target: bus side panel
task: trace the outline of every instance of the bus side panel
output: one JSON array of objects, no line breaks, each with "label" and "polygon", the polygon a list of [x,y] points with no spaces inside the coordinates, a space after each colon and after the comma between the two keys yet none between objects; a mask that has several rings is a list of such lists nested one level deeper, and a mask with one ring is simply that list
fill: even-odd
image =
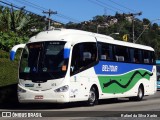
[{"label": "bus side panel", "polygon": [[135,64],[119,62],[110,62],[100,61],[98,65],[95,66],[95,71],[98,76],[98,77],[102,92],[107,95],[104,97],[108,98],[107,94],[114,94],[116,98],[117,97],[121,97],[136,96],[137,94],[139,85],[142,83],[143,87],[144,85],[145,92],[148,92],[148,94],[153,94],[155,90],[155,70],[153,67],[153,65],[149,65]]},{"label": "bus side panel", "polygon": [[[99,94],[99,99],[114,98],[123,97],[127,97],[136,96],[138,92],[138,89],[141,83],[144,87],[144,91],[145,95],[150,95],[155,93],[155,89],[156,85],[155,79],[156,75],[154,71],[156,68],[151,65],[147,65],[131,64],[127,63],[109,62],[101,62],[93,68],[88,69],[70,77],[70,101],[81,101],[88,100],[89,91],[91,87],[93,84],[97,85]],[[104,65],[108,65],[108,69],[106,66]]]},{"label": "bus side panel", "polygon": [[71,75],[70,82],[70,101],[81,101],[88,100],[89,94],[90,89],[94,84],[97,85],[97,86],[100,91],[100,86],[97,75],[95,74],[94,67],[92,67],[79,73],[72,76]]}]

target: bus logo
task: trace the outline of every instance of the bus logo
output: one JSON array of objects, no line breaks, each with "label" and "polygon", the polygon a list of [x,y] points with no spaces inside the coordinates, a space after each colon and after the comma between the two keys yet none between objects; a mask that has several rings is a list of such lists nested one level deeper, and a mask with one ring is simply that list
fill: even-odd
[{"label": "bus logo", "polygon": [[102,65],[102,71],[111,72],[117,72],[118,70],[118,66],[110,65]]}]

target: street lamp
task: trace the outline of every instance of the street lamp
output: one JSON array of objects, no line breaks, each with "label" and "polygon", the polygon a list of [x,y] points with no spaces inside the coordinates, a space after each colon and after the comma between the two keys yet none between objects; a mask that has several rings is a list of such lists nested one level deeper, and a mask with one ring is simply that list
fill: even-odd
[{"label": "street lamp", "polygon": [[149,25],[155,21],[160,20],[160,18],[153,20],[148,24],[146,26],[141,33],[137,39],[132,42],[136,43],[145,31],[148,27]]},{"label": "street lamp", "polygon": [[119,35],[119,33],[113,33],[109,34],[109,36],[114,35]]}]

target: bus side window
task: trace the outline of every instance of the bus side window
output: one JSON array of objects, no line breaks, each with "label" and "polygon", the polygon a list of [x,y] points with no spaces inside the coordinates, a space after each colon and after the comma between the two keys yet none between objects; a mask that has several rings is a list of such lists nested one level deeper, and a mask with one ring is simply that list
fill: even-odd
[{"label": "bus side window", "polygon": [[124,46],[114,45],[114,49],[115,59],[114,58],[115,61],[124,62],[129,62],[128,49],[128,48]]},{"label": "bus side window", "polygon": [[143,57],[144,61],[143,62],[147,64],[152,63],[150,59],[151,57],[151,52],[144,50],[143,53]]},{"label": "bus side window", "polygon": [[98,47],[99,59],[104,61],[111,60],[112,60],[112,55],[113,57],[112,52],[112,45],[110,44],[103,43],[99,42],[98,45]]},{"label": "bus side window", "polygon": [[135,49],[134,53],[135,57],[135,63],[143,63],[142,58],[142,50]]},{"label": "bus side window", "polygon": [[72,55],[71,66],[71,73],[72,73],[78,69],[80,62],[79,64],[80,58],[80,52],[78,47],[80,46],[76,45],[73,47]]},{"label": "bus side window", "polygon": [[129,49],[130,58],[130,62],[133,63],[135,62],[134,51],[134,49],[132,48]]},{"label": "bus side window", "polygon": [[90,65],[96,61],[97,57],[97,52],[96,43],[89,42],[91,43],[86,42],[85,43],[81,43],[77,44],[73,47],[72,57],[71,64],[71,75],[77,73],[90,67],[91,67]]}]

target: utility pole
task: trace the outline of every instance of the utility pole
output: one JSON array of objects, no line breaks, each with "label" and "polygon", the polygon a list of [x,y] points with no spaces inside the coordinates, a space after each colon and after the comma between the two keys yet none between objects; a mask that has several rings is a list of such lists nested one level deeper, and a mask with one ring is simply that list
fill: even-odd
[{"label": "utility pole", "polygon": [[57,11],[51,11],[49,8],[49,11],[43,11],[44,14],[48,14],[48,29],[50,29],[50,23],[51,25],[50,21],[51,23],[50,18],[51,14],[57,14]]},{"label": "utility pole", "polygon": [[133,43],[135,42],[135,25],[134,20],[135,22],[135,16],[139,16],[142,15],[142,12],[137,12],[139,13],[133,13],[127,14],[123,14],[124,17],[128,17],[132,16],[132,31]]},{"label": "utility pole", "polygon": [[132,21],[132,31],[133,41],[134,44],[135,40],[135,31],[134,33],[135,29],[134,31],[135,26],[134,21],[135,16],[137,16],[138,14],[138,16],[142,15],[142,12],[138,12],[140,13],[132,13],[129,15],[133,16]]}]

